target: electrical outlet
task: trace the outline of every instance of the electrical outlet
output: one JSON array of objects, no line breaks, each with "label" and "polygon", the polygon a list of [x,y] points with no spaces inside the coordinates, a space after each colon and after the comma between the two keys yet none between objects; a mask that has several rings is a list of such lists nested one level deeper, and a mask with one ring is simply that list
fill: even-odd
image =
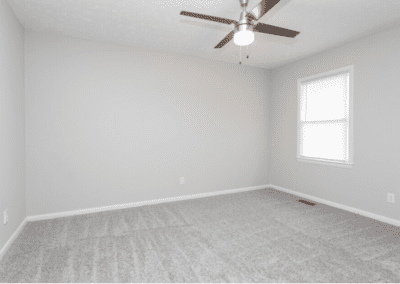
[{"label": "electrical outlet", "polygon": [[394,204],[395,202],[395,195],[392,193],[388,193],[387,196],[387,202],[392,203]]},{"label": "electrical outlet", "polygon": [[4,225],[8,223],[9,220],[8,211],[6,208],[4,211],[4,216],[3,214],[4,218]]},{"label": "electrical outlet", "polygon": [[185,179],[186,178],[182,177],[180,179],[180,184],[184,184],[185,183]]}]

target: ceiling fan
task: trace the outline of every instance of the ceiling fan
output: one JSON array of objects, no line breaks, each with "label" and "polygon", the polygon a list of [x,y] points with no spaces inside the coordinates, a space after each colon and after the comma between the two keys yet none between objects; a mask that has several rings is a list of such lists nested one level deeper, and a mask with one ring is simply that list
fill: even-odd
[{"label": "ceiling fan", "polygon": [[207,15],[184,11],[181,11],[180,15],[198,18],[226,24],[234,24],[235,26],[234,30],[229,33],[221,42],[217,44],[214,48],[221,48],[229,42],[233,37],[235,45],[243,46],[250,45],[254,40],[254,32],[264,33],[269,34],[294,38],[299,34],[299,32],[275,26],[262,23],[255,23],[277,4],[281,0],[263,0],[253,8],[250,12],[246,13],[246,9],[249,0],[239,0],[243,10],[240,15],[239,21]]}]

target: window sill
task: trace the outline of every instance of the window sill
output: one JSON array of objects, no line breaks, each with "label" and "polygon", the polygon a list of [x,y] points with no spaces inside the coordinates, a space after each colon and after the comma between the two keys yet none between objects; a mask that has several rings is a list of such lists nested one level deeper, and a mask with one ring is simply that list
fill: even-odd
[{"label": "window sill", "polygon": [[347,164],[336,162],[327,161],[319,160],[309,159],[301,158],[297,158],[297,161],[302,162],[318,164],[332,166],[346,168],[352,168],[353,166],[353,164]]}]

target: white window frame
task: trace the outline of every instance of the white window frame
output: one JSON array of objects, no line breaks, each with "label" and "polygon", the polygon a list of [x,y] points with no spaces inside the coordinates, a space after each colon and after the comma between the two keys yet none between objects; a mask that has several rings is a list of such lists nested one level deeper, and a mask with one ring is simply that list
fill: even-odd
[{"label": "white window frame", "polygon": [[[347,168],[352,168],[354,161],[353,157],[354,153],[353,146],[353,119],[354,111],[353,113],[354,90],[354,65],[349,66],[333,70],[319,74],[299,79],[298,80],[298,86],[297,117],[297,161],[302,162],[314,163],[324,165],[335,166]],[[301,94],[301,86],[304,82],[317,80],[348,72],[349,74],[349,118],[348,143],[348,162],[346,163],[339,161],[331,160],[327,159],[309,158],[300,155],[300,142],[301,144],[300,135],[300,127],[301,121],[300,117],[301,113],[301,106],[300,102]]]}]

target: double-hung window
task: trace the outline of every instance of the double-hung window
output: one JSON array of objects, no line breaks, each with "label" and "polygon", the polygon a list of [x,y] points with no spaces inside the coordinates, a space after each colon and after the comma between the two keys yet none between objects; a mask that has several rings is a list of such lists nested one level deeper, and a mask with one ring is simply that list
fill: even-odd
[{"label": "double-hung window", "polygon": [[298,115],[297,138],[297,161],[313,162],[321,164],[334,165],[346,167],[351,167],[353,163],[352,135],[353,99],[353,76],[354,72],[353,65],[321,74],[301,79],[298,80]]}]

